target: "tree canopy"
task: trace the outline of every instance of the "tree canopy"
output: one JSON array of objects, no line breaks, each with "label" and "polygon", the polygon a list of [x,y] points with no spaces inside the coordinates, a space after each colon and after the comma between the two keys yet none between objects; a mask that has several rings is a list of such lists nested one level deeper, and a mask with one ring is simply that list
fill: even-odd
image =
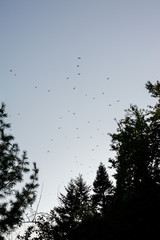
[{"label": "tree canopy", "polygon": [[[140,109],[135,105],[130,105],[129,109],[125,110],[125,114],[124,118],[117,122],[117,132],[109,134],[111,137],[111,150],[115,152],[115,158],[109,158],[110,166],[115,172],[114,177],[116,181],[114,188],[107,172],[104,164],[101,163],[98,168],[96,177],[93,182],[92,193],[89,189],[80,176],[75,181],[73,178],[66,189],[66,195],[61,194],[59,199],[61,203],[59,207],[55,207],[51,214],[52,217],[44,221],[41,221],[41,224],[47,226],[52,223],[52,228],[44,228],[46,232],[51,234],[49,238],[47,235],[42,238],[46,240],[51,239],[56,240],[60,239],[70,240],[74,239],[79,240],[92,240],[97,239],[101,240],[112,239],[146,239],[148,240],[155,239],[159,236],[160,216],[160,123],[160,82],[158,81],[154,84],[146,82],[146,88],[152,96],[158,100],[154,106],[148,106],[147,109]],[[42,239],[39,234],[38,238],[29,238],[35,240]],[[37,233],[40,233],[41,229],[38,224]]]},{"label": "tree canopy", "polygon": [[[5,122],[5,118],[7,118],[7,115],[5,111],[5,105],[3,102],[0,109],[0,238],[3,239],[2,235],[12,230],[16,227],[22,223],[23,215],[27,207],[32,204],[35,200],[36,196],[36,190],[38,186],[38,170],[34,161],[33,166],[32,173],[30,173],[31,170],[29,167],[29,163],[27,159],[27,155],[26,151],[23,151],[22,156],[19,156],[19,152],[20,152],[18,144],[13,142],[14,138],[9,132],[11,125]],[[29,173],[30,182],[24,183],[24,175]]]}]

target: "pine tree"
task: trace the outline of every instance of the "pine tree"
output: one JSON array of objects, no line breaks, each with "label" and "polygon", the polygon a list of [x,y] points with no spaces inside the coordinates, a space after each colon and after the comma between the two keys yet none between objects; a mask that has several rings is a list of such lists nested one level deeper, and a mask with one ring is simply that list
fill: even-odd
[{"label": "pine tree", "polygon": [[112,183],[109,179],[109,177],[107,173],[105,165],[102,163],[101,162],[98,168],[96,177],[93,183],[93,190],[94,194],[92,196],[92,202],[93,204],[94,212],[98,213],[103,214],[105,210],[109,205],[110,199],[111,201],[111,196],[113,192],[113,187]]},{"label": "pine tree", "polygon": [[[127,199],[128,197],[131,198],[138,196],[137,194],[142,195],[142,189],[144,194],[148,189],[154,189],[158,187],[160,183],[160,168],[159,170],[160,162],[160,123],[159,125],[160,117],[160,102],[153,107],[148,110],[140,109],[136,106],[131,105],[129,109],[126,110],[126,115],[124,119],[120,120],[116,134],[109,134],[112,138],[112,142],[111,147],[113,151],[116,151],[117,155],[115,159],[110,159],[112,166],[116,171],[115,177],[117,181],[116,186],[116,191],[117,195],[121,194],[120,195]],[[160,86],[159,81],[153,86],[149,81],[146,85],[146,88],[156,97],[160,96],[159,92]]]},{"label": "pine tree", "polygon": [[[0,236],[3,240],[2,234],[6,233],[12,230],[16,227],[22,223],[23,215],[27,207],[32,204],[35,200],[36,196],[36,190],[38,186],[37,182],[38,178],[37,173],[38,175],[38,170],[35,163],[33,163],[33,170],[30,176],[30,182],[24,184],[24,175],[30,172],[30,168],[28,167],[29,163],[27,160],[27,154],[25,150],[20,158],[19,155],[19,148],[17,143],[13,143],[14,137],[6,131],[10,129],[10,124],[6,123],[4,119],[8,116],[5,112],[5,105],[3,102],[0,111]],[[17,184],[19,184],[20,187],[18,188]]]},{"label": "pine tree", "polygon": [[[111,134],[112,140],[111,149],[116,152],[116,157],[113,159],[109,159],[112,166],[116,171],[115,177],[116,181],[116,185],[113,208],[114,210],[112,215],[117,224],[119,231],[121,231],[129,234],[134,233],[133,238],[139,234],[141,234],[141,238],[154,239],[158,231],[160,220],[159,214],[160,210],[159,204],[160,198],[160,83],[158,82],[154,85],[149,82],[145,85],[152,96],[158,98],[158,103],[156,103],[154,107],[149,106],[148,110],[140,109],[136,106],[131,105],[129,109],[126,110],[125,118],[119,121],[118,124],[117,133]],[[146,233],[144,237],[144,232]]]},{"label": "pine tree", "polygon": [[71,180],[68,185],[69,186],[65,188],[66,192],[66,195],[62,194],[61,194],[59,198],[61,205],[57,207],[56,206],[52,212],[52,213],[55,219],[55,223],[54,234],[55,240],[62,239],[63,239],[67,240],[72,233],[74,229],[76,229],[87,217],[90,211],[90,198],[89,191],[90,193],[90,188],[84,181],[81,174],[75,179],[71,179]]}]

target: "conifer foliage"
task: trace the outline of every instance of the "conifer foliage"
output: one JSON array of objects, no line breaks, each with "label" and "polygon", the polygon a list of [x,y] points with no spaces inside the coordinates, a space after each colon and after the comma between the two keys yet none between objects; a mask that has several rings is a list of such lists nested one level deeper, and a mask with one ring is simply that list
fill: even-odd
[{"label": "conifer foliage", "polygon": [[67,239],[71,232],[87,217],[90,211],[90,198],[89,194],[90,188],[84,181],[81,174],[75,179],[71,179],[71,180],[68,185],[69,186],[65,188],[66,192],[66,195],[62,194],[61,193],[59,198],[60,202],[60,206],[59,207],[55,207],[52,213],[54,215],[56,224],[55,231],[55,239],[59,239],[60,236],[62,237],[60,239]]},{"label": "conifer foliage", "polygon": [[[66,190],[66,195],[60,194],[60,206],[55,208],[51,213],[50,219],[45,222],[45,224],[52,223],[52,231],[49,227],[46,233],[50,233],[50,237],[41,238],[40,235],[36,238],[29,238],[36,240],[45,239],[64,240],[105,240],[122,239],[126,240],[143,239],[150,240],[155,239],[159,236],[160,218],[160,126],[160,82],[158,81],[154,84],[147,82],[146,87],[152,97],[158,100],[154,106],[148,106],[146,110],[140,109],[135,105],[131,105],[125,112],[125,117],[117,123],[117,132],[109,135],[111,136],[111,150],[115,152],[115,157],[108,160],[114,170],[115,186],[113,187],[112,183],[109,179],[105,166],[101,162],[98,168],[96,177],[93,183],[92,195],[90,189],[84,182],[81,175],[75,180],[71,180]],[[38,234],[42,228],[37,228]]]},{"label": "conifer foliage", "polygon": [[94,213],[95,212],[101,214],[103,214],[108,206],[109,203],[111,199],[111,195],[113,192],[113,187],[112,183],[109,179],[108,173],[107,173],[105,165],[102,163],[101,162],[98,168],[96,177],[93,183],[93,192],[94,192],[92,196],[93,206]]},{"label": "conifer foliage", "polygon": [[[20,158],[19,155],[19,148],[17,143],[13,143],[14,138],[10,133],[9,135],[10,124],[6,123],[4,119],[8,116],[5,111],[5,105],[3,102],[0,109],[0,238],[3,239],[2,234],[6,233],[21,224],[23,217],[23,215],[27,207],[32,204],[35,200],[36,196],[36,190],[38,186],[38,170],[35,163],[33,163],[33,169],[30,175],[30,182],[23,184],[25,174],[30,172],[29,163],[27,159],[27,154],[25,150]],[[20,184],[18,188],[17,184]]]}]

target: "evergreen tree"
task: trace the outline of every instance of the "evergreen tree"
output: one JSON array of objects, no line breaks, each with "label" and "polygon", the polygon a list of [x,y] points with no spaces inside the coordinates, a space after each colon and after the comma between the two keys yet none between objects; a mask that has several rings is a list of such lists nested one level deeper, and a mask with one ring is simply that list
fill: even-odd
[{"label": "evergreen tree", "polygon": [[55,223],[54,234],[55,240],[63,239],[67,240],[72,234],[73,230],[77,228],[81,223],[81,222],[85,220],[90,213],[90,197],[89,193],[90,191],[90,187],[86,185],[82,177],[82,175],[80,175],[75,179],[71,179],[71,180],[68,185],[69,186],[65,188],[66,192],[66,195],[60,194],[60,195],[59,199],[61,204],[59,207],[55,207],[53,211],[52,210],[53,217],[54,215]]},{"label": "evergreen tree", "polygon": [[[33,170],[31,175],[30,173],[30,182],[23,184],[25,174],[30,172],[30,168],[28,167],[29,163],[27,160],[27,155],[25,151],[23,153],[21,157],[19,157],[19,149],[18,144],[12,142],[14,139],[14,137],[6,131],[10,129],[10,124],[6,123],[4,119],[8,116],[5,112],[5,104],[2,104],[0,111],[0,239],[3,239],[2,234],[6,233],[12,230],[16,227],[22,223],[23,215],[27,207],[32,204],[35,200],[36,196],[36,189],[38,186],[37,182],[38,178],[37,176],[38,170],[35,163],[33,163]],[[22,188],[18,190],[17,184]]]},{"label": "evergreen tree", "polygon": [[[115,159],[110,159],[112,166],[116,171],[115,177],[117,181],[116,186],[116,193],[124,197],[132,197],[139,193],[142,194],[142,190],[145,191],[150,188],[153,188],[153,185],[158,187],[160,183],[160,168],[159,170],[160,162],[160,126],[159,122],[160,118],[160,112],[159,108],[160,104],[158,103],[155,107],[151,107],[150,106],[151,110],[146,110],[140,109],[136,106],[131,105],[129,109],[126,110],[126,115],[124,119],[120,120],[116,134],[110,134],[112,138],[112,144],[111,146],[112,150],[116,151],[117,155]],[[155,89],[160,88],[160,84],[158,83],[153,86],[149,81],[146,85],[147,89],[148,89],[155,94]],[[157,93],[156,97],[158,97],[158,89],[156,93]]]},{"label": "evergreen tree", "polygon": [[[112,214],[114,220],[117,224],[119,231],[123,229],[123,233],[128,234],[128,235],[133,231],[133,239],[138,233],[145,238],[150,239],[158,233],[158,227],[160,223],[160,219],[159,215],[160,209],[159,205],[160,197],[160,118],[160,83],[158,82],[153,86],[149,81],[146,85],[146,87],[153,96],[158,98],[158,102],[154,107],[150,107],[146,110],[140,109],[136,106],[131,105],[129,109],[126,110],[126,116],[118,124],[117,134],[110,134],[112,140],[111,149],[116,151],[116,156],[114,159],[110,159],[112,166],[116,171],[115,177],[116,181],[116,185],[113,209],[114,214]],[[144,236],[144,231],[147,234]]]},{"label": "evergreen tree", "polygon": [[95,212],[98,213],[103,214],[108,205],[109,208],[109,204],[111,200],[111,196],[113,192],[113,187],[112,183],[109,179],[109,177],[107,173],[106,168],[103,163],[100,163],[99,167],[98,168],[96,177],[93,183],[93,190],[94,194],[92,196],[93,207]]}]

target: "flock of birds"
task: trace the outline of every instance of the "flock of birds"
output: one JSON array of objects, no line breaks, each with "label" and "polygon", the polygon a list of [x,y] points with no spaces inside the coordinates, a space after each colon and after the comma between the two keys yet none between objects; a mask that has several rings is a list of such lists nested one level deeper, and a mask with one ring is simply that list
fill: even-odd
[{"label": "flock of birds", "polygon": [[[73,158],[75,162],[75,164],[78,164],[79,166],[83,166],[83,161],[80,159],[79,158],[78,154],[73,153]],[[81,74],[80,67],[81,66],[80,63],[82,58],[81,57],[77,57],[78,61],[76,64],[77,72],[77,74],[80,78]],[[73,129],[77,131],[77,134],[76,139],[79,140],[81,139],[81,126],[78,126]],[[93,145],[95,146],[91,146],[90,150],[93,154],[99,147],[100,145],[101,144],[97,143]],[[58,127],[57,128],[58,131],[62,131],[63,127],[60,125],[62,122],[64,118],[64,116],[59,116],[59,119],[60,123]],[[88,174],[94,171],[92,169],[92,164],[88,166],[89,171],[86,173]],[[76,116],[77,113],[68,109],[67,112],[72,114],[72,116]],[[17,75],[12,68],[8,71],[13,74],[16,78]],[[52,153],[52,149],[47,149],[46,152],[48,154]],[[77,86],[75,85],[76,86],[72,86],[72,90],[75,91],[77,90]],[[86,121],[86,123],[91,125],[92,121],[90,119]],[[96,127],[95,128],[96,132],[100,131],[100,126]],[[96,100],[97,96],[93,96],[89,99]],[[90,139],[94,139],[95,141],[95,136],[94,138],[90,133],[89,138]],[[55,142],[55,141],[54,137],[50,139],[50,142]],[[66,76],[66,80],[68,81],[70,80],[70,76]],[[36,85],[33,87],[37,90],[39,89],[38,85]],[[110,81],[110,79],[107,75],[106,77],[106,81]],[[71,149],[72,152],[72,147],[70,148],[70,146],[66,146],[68,150]],[[47,89],[48,94],[52,91],[51,89]],[[102,90],[101,95],[105,95],[105,91],[103,91]],[[87,97],[88,97],[88,93],[85,93],[84,96]],[[119,103],[120,101],[118,98],[115,102]],[[110,103],[109,102],[108,107],[110,107],[113,105]],[[72,173],[75,171],[72,169],[70,169],[70,172]],[[103,120],[99,119],[98,122],[101,123],[102,121]],[[20,114],[22,113],[18,112],[18,116],[22,115]],[[102,132],[101,134],[103,135],[106,133]],[[68,137],[69,136],[65,136],[66,140]],[[73,141],[77,141],[75,140],[73,139]],[[91,159],[94,160],[94,158]],[[72,120],[71,123],[72,125]],[[80,124],[79,122],[78,124]],[[82,138],[83,140],[83,137]]]}]

